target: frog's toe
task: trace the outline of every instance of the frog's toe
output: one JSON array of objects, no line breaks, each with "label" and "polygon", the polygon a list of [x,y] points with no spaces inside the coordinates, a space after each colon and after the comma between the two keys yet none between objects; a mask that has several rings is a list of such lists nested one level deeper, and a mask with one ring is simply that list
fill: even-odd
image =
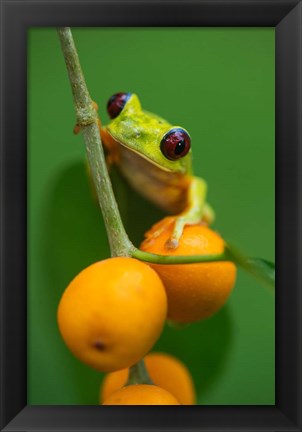
[{"label": "frog's toe", "polygon": [[172,235],[169,240],[168,239],[165,245],[165,246],[170,249],[176,249],[179,245],[179,241],[182,237],[183,231],[186,225],[193,225],[199,223],[200,223],[200,218],[193,218],[186,215],[181,215],[183,216],[178,216],[175,221],[175,224]]},{"label": "frog's toe", "polygon": [[166,241],[165,246],[168,249],[172,249],[172,250],[176,249],[179,245],[179,241],[175,238],[171,238]]},{"label": "frog's toe", "polygon": [[97,103],[94,101],[92,101],[92,106],[96,112],[97,111],[98,111],[99,108]]},{"label": "frog's toe", "polygon": [[173,216],[168,216],[161,220],[155,224],[145,233],[145,237],[146,239],[151,238],[156,238],[158,237],[167,230],[168,230],[171,224],[176,222],[175,221],[175,217]]},{"label": "frog's toe", "polygon": [[73,129],[73,133],[76,135],[80,133],[81,129],[81,126],[78,124],[76,124]]}]

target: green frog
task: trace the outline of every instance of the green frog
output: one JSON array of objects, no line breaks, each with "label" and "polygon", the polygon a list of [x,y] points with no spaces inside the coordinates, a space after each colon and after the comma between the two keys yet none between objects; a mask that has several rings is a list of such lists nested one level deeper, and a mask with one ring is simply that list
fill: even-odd
[{"label": "green frog", "polygon": [[180,239],[185,225],[190,224],[196,224],[202,221],[209,224],[213,222],[215,216],[212,207],[206,202],[207,184],[203,178],[193,176],[191,140],[189,133],[182,127],[173,125],[159,116],[142,109],[138,96],[133,93],[115,93],[109,100],[107,104],[107,110],[111,120],[108,125],[100,126],[101,139],[106,151],[108,164],[115,164],[129,183],[137,192],[168,213],[175,215],[173,233],[166,246],[170,248],[177,248]]}]

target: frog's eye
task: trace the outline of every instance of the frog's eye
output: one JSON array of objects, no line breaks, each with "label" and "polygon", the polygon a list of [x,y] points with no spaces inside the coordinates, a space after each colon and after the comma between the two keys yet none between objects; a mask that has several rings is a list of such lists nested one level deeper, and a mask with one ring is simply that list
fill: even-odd
[{"label": "frog's eye", "polygon": [[160,147],[162,152],[167,159],[174,161],[185,156],[190,149],[191,141],[190,137],[187,132],[180,128],[173,128],[162,138]]},{"label": "frog's eye", "polygon": [[115,94],[111,96],[107,103],[107,110],[110,117],[112,119],[116,118],[120,113],[123,109],[127,101],[131,95],[131,93],[124,93],[120,92]]}]

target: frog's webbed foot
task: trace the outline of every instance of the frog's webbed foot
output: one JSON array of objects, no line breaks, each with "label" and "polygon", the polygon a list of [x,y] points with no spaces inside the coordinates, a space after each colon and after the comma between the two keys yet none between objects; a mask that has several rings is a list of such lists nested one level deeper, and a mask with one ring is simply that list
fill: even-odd
[{"label": "frog's webbed foot", "polygon": [[198,177],[192,176],[188,191],[188,195],[187,206],[183,212],[175,217],[175,225],[171,237],[166,243],[166,248],[175,249],[177,248],[185,226],[203,223],[212,223],[215,217],[214,211],[206,201],[207,187],[206,181]]},{"label": "frog's webbed foot", "polygon": [[174,216],[170,216],[166,217],[151,227],[152,228],[145,233],[145,242],[151,241],[152,242],[154,238],[156,238],[160,236],[167,231],[169,232],[169,237],[164,246],[168,249],[175,249],[179,246],[179,242],[183,233],[183,231],[186,225],[194,225],[201,224],[208,225],[214,221],[215,215],[213,210],[209,204],[205,202],[205,204],[201,206],[201,211],[198,206],[188,206],[183,212],[179,214]]},{"label": "frog's webbed foot", "polygon": [[166,247],[170,249],[175,249],[178,247],[180,238],[181,238],[183,231],[186,225],[204,224],[205,225],[211,224],[214,220],[215,214],[213,210],[210,205],[206,203],[203,209],[202,215],[200,218],[200,214],[188,211],[180,215],[175,217],[175,223],[172,235],[166,242]]},{"label": "frog's webbed foot", "polygon": [[192,225],[202,223],[206,223],[201,221],[199,217],[194,219],[189,217],[186,217],[186,215],[181,215],[177,217],[176,218],[175,223],[172,235],[167,241],[165,245],[168,249],[175,249],[178,247],[180,238],[181,238],[184,228],[187,225]]},{"label": "frog's webbed foot", "polygon": [[158,222],[159,223],[154,224],[150,230],[145,233],[145,237],[148,238],[155,238],[159,237],[162,233],[169,229],[169,228],[175,221],[175,217],[173,216],[168,216],[166,217]]},{"label": "frog's webbed foot", "polygon": [[[176,220],[172,235],[166,242],[165,246],[169,249],[175,249],[178,247],[180,238],[181,238],[183,231],[184,228],[186,224],[186,218],[182,216],[179,216]],[[197,220],[196,223],[198,222]]]},{"label": "frog's webbed foot", "polygon": [[76,124],[73,129],[73,133],[76,135],[80,133],[81,129],[81,126],[78,124]]}]

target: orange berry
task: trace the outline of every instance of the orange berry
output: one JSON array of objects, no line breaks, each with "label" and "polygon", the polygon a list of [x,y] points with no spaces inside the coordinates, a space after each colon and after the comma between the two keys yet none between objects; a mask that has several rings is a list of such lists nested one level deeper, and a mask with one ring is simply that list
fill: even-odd
[{"label": "orange berry", "polygon": [[176,398],[169,393],[165,390],[159,387],[152,385],[143,385],[139,384],[137,385],[132,385],[124,387],[110,395],[103,403],[103,405],[180,405]]},{"label": "orange berry", "polygon": [[[149,353],[144,359],[146,368],[153,383],[158,386],[166,390],[170,393],[183,405],[193,405],[195,402],[195,394],[193,381],[189,371],[185,365],[178,359],[170,355],[162,353]],[[106,375],[101,386],[100,393],[100,404],[111,394],[124,386],[127,381],[129,373],[129,369],[124,369]]]},{"label": "orange berry", "polygon": [[[99,399],[99,403],[101,404],[113,393],[125,386],[127,382],[129,375],[129,370],[130,369],[127,368],[109,373],[104,376],[102,383],[100,387]],[[153,383],[156,384],[158,383]]]},{"label": "orange berry", "polygon": [[[225,303],[235,283],[236,275],[236,267],[232,262],[224,261],[216,262],[172,265],[151,264],[152,268],[159,274],[165,286],[168,299],[168,318],[175,322],[184,323],[192,322],[207,318],[219,310]],[[146,238],[141,245],[141,250],[162,255],[194,255],[221,254],[224,250],[224,241],[218,234],[205,225],[199,225],[185,226],[179,245],[176,249],[167,248],[166,243],[171,236],[174,224],[163,219],[146,233]]]},{"label": "orange berry", "polygon": [[148,265],[138,260],[124,257],[117,257],[98,262],[88,267],[75,277],[63,293],[58,309],[58,323],[61,334],[66,344],[73,354],[82,361],[95,369],[107,372],[129,367],[140,360],[152,347],[160,335],[166,318],[167,302],[164,286],[156,272]]}]

